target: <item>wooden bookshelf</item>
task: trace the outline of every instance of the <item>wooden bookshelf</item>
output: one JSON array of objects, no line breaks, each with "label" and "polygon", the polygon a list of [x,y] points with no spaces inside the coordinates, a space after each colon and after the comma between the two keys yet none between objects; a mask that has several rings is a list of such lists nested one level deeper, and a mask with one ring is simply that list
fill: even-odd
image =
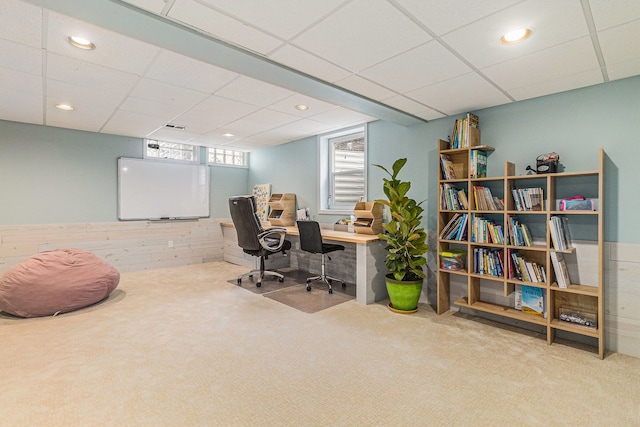
[{"label": "wooden bookshelf", "polygon": [[295,224],[296,198],[295,194],[291,193],[287,193],[283,194],[272,194],[272,195],[268,203],[270,208],[270,213],[268,219],[271,225],[276,226],[291,226]]},{"label": "wooden bookshelf", "polygon": [[[451,149],[448,141],[438,140],[438,154],[446,154],[453,164],[456,179],[445,179],[439,163],[439,197],[437,223],[438,236],[452,217],[457,214],[468,214],[466,234],[462,240],[438,239],[437,312],[441,314],[456,306],[540,326],[546,330],[547,344],[552,345],[558,331],[585,337],[577,341],[595,342],[599,358],[604,358],[605,349],[604,334],[605,323],[604,312],[604,150],[600,149],[597,170],[533,175],[516,175],[514,163],[505,162],[503,176],[476,178],[469,177],[472,150],[493,151],[492,147],[480,144],[478,137],[470,147]],[[589,264],[591,274],[581,274],[571,278],[571,284],[566,288],[559,288],[550,255],[554,248],[548,223],[552,216],[565,216],[574,242],[580,245],[562,252],[566,257],[571,256],[576,268],[581,264],[581,256],[588,257],[582,264]],[[509,225],[511,216],[526,225],[531,239],[531,246],[514,246],[511,241],[497,242],[493,241],[477,242],[473,218],[484,218],[490,223],[501,226],[504,234]],[[543,290],[545,317],[524,313],[514,307],[515,294],[523,284]],[[537,264],[540,275],[544,274],[546,281],[524,281],[509,273],[509,254],[515,250],[531,264]],[[474,252],[478,248],[501,252],[499,275],[477,274]],[[542,210],[517,210],[512,188],[526,188],[542,189]],[[579,194],[598,201],[597,211],[559,211],[560,200]],[[465,269],[456,271],[441,268],[439,253],[453,250],[465,250],[467,255]],[[474,201],[473,187],[489,187],[492,196],[503,201],[501,209],[479,208]],[[569,308],[588,313],[595,313],[596,328],[560,320],[560,312]],[[465,191],[468,201],[468,208],[447,209],[443,193],[443,187],[449,195],[451,186]],[[450,297],[453,280],[458,294],[462,285],[464,295],[451,302]]]}]

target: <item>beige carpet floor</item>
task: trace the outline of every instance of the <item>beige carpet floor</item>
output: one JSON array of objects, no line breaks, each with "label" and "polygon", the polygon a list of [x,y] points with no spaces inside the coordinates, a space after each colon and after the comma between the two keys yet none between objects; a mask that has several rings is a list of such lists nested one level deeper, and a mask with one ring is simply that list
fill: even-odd
[{"label": "beige carpet floor", "polygon": [[438,317],[429,306],[422,306],[414,316],[391,313],[384,302],[365,306],[350,300],[311,315],[226,282],[246,269],[220,262],[123,274],[120,285],[108,300],[82,310],[49,318],[21,319],[0,315],[0,426],[449,426],[558,425],[579,426],[636,426],[640,424],[640,359],[610,353],[603,361],[594,353],[564,344],[547,345],[543,339],[449,312]]}]

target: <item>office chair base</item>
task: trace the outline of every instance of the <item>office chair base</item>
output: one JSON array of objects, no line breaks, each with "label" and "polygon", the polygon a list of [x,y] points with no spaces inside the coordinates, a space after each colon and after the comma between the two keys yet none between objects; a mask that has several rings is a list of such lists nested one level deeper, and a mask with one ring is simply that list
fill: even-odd
[{"label": "office chair base", "polygon": [[307,291],[310,292],[311,288],[310,284],[315,281],[320,281],[324,283],[328,286],[328,291],[331,295],[333,292],[332,283],[335,281],[341,282],[342,288],[346,288],[346,283],[339,279],[324,275],[316,276],[306,279],[307,287]]},{"label": "office chair base", "polygon": [[248,277],[252,279],[254,275],[259,277],[259,279],[256,283],[256,287],[261,287],[262,281],[265,276],[272,276],[277,278],[280,283],[284,282],[284,276],[280,273],[274,271],[262,270],[264,271],[258,270],[253,270],[249,272],[242,275],[238,277],[237,282],[238,285],[241,285],[243,277]]}]

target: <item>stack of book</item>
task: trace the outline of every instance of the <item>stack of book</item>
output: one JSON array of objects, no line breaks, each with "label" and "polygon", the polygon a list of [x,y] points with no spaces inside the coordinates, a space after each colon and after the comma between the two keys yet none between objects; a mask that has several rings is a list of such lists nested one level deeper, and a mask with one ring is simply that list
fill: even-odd
[{"label": "stack of book", "polygon": [[440,239],[447,240],[457,240],[459,241],[466,240],[467,234],[467,225],[468,213],[461,214],[456,212],[442,230],[439,236]]},{"label": "stack of book", "polygon": [[568,221],[567,217],[556,216],[552,216],[549,221],[549,228],[553,245],[556,251],[565,251],[572,246],[571,237],[569,231]]},{"label": "stack of book", "polygon": [[550,255],[552,263],[555,273],[557,283],[560,288],[567,288],[571,284],[566,263],[562,254],[551,250]]},{"label": "stack of book", "polygon": [[456,173],[454,167],[454,165],[449,155],[445,154],[440,154],[440,160],[442,172],[442,177],[446,180],[450,180],[457,179]]},{"label": "stack of book", "polygon": [[546,283],[547,281],[546,272],[544,266],[526,259],[516,251],[509,249],[508,248],[507,253],[509,259],[508,276],[511,279],[517,279],[521,281],[539,283]]},{"label": "stack of book", "polygon": [[459,189],[447,183],[441,184],[441,192],[440,203],[441,209],[448,210],[455,210],[468,209],[468,201],[466,193],[464,189]]},{"label": "stack of book", "polygon": [[505,239],[502,225],[498,225],[492,220],[481,217],[477,217],[472,213],[472,242],[483,243],[504,244]]},{"label": "stack of book", "polygon": [[543,188],[524,188],[522,189],[512,188],[512,193],[514,200],[516,210],[521,211],[540,211],[544,210],[544,203]]},{"label": "stack of book", "polygon": [[451,139],[451,149],[462,148],[467,148],[471,145],[478,145],[477,142],[471,143],[472,138],[479,138],[478,132],[473,133],[472,129],[478,130],[479,126],[479,117],[469,112],[465,118],[456,120],[455,122]]},{"label": "stack of book", "polygon": [[526,224],[522,224],[518,221],[516,217],[509,217],[509,224],[507,228],[507,240],[508,244],[515,246],[532,246],[533,242],[528,228]]},{"label": "stack of book", "polygon": [[475,206],[476,210],[503,210],[503,202],[499,198],[492,196],[491,190],[489,188],[480,186],[475,186],[473,187]]},{"label": "stack of book", "polygon": [[503,251],[498,249],[480,248],[474,248],[474,273],[477,274],[489,275],[502,278],[504,269],[503,264]]}]

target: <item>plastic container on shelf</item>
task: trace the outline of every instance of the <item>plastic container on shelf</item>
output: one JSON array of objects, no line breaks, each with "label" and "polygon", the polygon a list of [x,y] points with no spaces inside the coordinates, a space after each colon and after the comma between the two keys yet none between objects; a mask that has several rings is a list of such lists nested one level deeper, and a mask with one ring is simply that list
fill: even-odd
[{"label": "plastic container on shelf", "polygon": [[466,251],[462,250],[451,250],[440,252],[440,268],[447,270],[463,270],[465,267],[465,263]]}]

